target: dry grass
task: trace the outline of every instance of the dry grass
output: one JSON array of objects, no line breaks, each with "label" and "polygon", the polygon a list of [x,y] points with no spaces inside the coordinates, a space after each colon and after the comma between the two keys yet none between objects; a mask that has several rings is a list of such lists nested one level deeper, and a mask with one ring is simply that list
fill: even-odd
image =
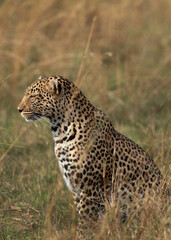
[{"label": "dry grass", "polygon": [[[77,77],[93,19],[97,17],[87,53],[87,56],[82,65],[78,85],[95,106],[103,110],[110,118],[118,130],[138,143],[153,157],[164,175],[169,180],[169,170],[171,150],[170,145],[170,128],[169,123],[171,119],[170,109],[171,105],[170,83],[171,55],[171,33],[170,29],[171,15],[171,4],[170,0],[155,1],[149,0],[134,1],[130,0],[116,1],[109,1],[95,0],[91,1],[65,0],[61,1],[57,0],[17,1],[5,0],[0,2],[0,56],[0,194],[0,239],[75,239],[74,233],[77,220],[71,196],[58,173],[58,167],[54,154],[52,137],[47,122],[27,125],[17,112],[16,108],[23,94],[24,89],[40,75],[60,74],[74,81]],[[105,228],[101,229],[96,239],[150,239],[170,239],[171,232],[169,228],[170,216],[169,208],[162,212],[159,207],[153,211],[144,211],[139,227],[132,223],[117,230],[113,213],[104,221]],[[110,230],[110,236],[106,236],[106,228]]]}]

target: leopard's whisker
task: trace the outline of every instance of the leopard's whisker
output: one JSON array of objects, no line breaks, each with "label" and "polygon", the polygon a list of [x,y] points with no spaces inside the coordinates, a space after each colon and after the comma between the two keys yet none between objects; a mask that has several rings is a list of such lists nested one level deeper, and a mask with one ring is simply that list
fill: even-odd
[{"label": "leopard's whisker", "polygon": [[23,114],[34,114],[32,112],[28,112],[24,111]]},{"label": "leopard's whisker", "polygon": [[37,118],[37,121],[45,125],[50,129],[49,123],[45,121],[44,120],[43,118],[39,118],[38,120]]}]

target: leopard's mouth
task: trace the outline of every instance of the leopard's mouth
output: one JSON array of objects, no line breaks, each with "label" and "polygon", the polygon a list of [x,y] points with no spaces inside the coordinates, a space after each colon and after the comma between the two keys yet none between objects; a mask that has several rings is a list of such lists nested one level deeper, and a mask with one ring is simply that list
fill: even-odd
[{"label": "leopard's mouth", "polygon": [[41,113],[33,112],[22,112],[21,115],[27,122],[35,121],[41,118],[42,116],[42,114]]}]

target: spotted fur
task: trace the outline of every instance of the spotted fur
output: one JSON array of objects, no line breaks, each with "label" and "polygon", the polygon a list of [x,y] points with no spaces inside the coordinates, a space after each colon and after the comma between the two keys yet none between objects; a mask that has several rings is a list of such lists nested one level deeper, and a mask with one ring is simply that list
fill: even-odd
[{"label": "spotted fur", "polygon": [[[49,119],[55,144],[55,153],[59,163],[60,170],[68,188],[72,191],[80,218],[80,223],[83,228],[89,228],[105,211],[105,202],[111,203],[113,196],[118,197],[122,210],[122,203],[127,203],[132,202],[136,199],[142,200],[145,196],[154,190],[159,191],[163,183],[163,178],[160,171],[155,163],[149,155],[144,152],[144,150],[135,143],[114,129],[113,125],[105,114],[95,108],[78,88],[71,81],[59,76],[52,77],[41,77],[27,89],[18,109],[22,116],[28,121],[33,121],[45,116]],[[124,209],[123,213],[127,212]]]}]

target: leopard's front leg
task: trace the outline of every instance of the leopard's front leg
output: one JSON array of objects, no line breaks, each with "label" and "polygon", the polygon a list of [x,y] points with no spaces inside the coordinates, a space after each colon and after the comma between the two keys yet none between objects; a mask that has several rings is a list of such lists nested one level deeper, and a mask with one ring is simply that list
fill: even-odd
[{"label": "leopard's front leg", "polygon": [[96,232],[99,221],[100,213],[104,211],[104,206],[102,202],[101,203],[99,198],[89,196],[87,193],[83,192],[80,195],[80,197],[74,197],[74,201],[76,205],[77,211],[79,215],[79,220],[77,228],[77,239],[92,239]]}]

